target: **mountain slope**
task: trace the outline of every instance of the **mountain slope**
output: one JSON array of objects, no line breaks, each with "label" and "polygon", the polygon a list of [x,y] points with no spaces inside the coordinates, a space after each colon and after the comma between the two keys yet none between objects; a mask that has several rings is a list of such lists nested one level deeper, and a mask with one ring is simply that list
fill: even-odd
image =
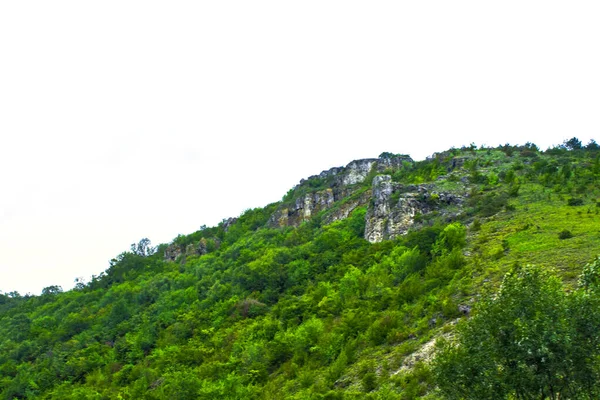
[{"label": "mountain slope", "polygon": [[278,202],[175,239],[172,243],[158,246],[155,252],[144,242],[115,258],[106,272],[64,294],[58,287],[47,287],[41,296],[22,297],[15,293],[0,296],[0,392],[4,398],[108,398],[153,399],[410,398],[437,395],[426,363],[432,339],[450,332],[456,320],[468,314],[483,285],[494,287],[511,265],[532,263],[557,268],[567,285],[572,284],[585,263],[595,258],[600,240],[599,191],[600,153],[594,142],[585,147],[574,141],[542,153],[534,145],[452,149],[415,163],[408,156],[383,153],[378,159],[358,160],[304,180]]}]

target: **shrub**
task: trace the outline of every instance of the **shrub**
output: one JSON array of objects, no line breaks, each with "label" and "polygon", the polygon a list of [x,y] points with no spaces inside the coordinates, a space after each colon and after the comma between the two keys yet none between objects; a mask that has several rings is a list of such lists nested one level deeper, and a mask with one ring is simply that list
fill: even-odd
[{"label": "shrub", "polygon": [[508,195],[511,197],[518,197],[520,186],[519,184],[511,184],[508,190]]},{"label": "shrub", "polygon": [[366,392],[370,392],[377,388],[377,375],[373,372],[368,372],[363,376],[362,381],[363,390]]},{"label": "shrub", "polygon": [[427,257],[423,256],[416,245],[413,249],[409,250],[402,247],[399,247],[392,251],[391,255],[384,259],[384,262],[390,265],[390,269],[397,283],[401,282],[410,274],[419,272],[425,268],[427,261]]},{"label": "shrub", "polygon": [[492,186],[494,186],[498,184],[499,180],[499,176],[492,172],[488,175],[488,184]]},{"label": "shrub", "polygon": [[573,234],[568,230],[566,229],[562,231],[558,234],[559,239],[564,240],[564,239],[568,239],[573,237]]},{"label": "shrub", "polygon": [[583,199],[579,198],[570,198],[569,200],[568,198],[567,204],[570,206],[580,206],[584,204],[584,203]]}]

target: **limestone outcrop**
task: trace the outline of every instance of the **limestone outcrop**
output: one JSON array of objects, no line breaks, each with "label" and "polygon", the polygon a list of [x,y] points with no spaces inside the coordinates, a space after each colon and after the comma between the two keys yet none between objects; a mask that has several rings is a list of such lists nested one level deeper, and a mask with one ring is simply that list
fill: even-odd
[{"label": "limestone outcrop", "polygon": [[[324,222],[329,223],[348,217],[353,210],[362,206],[367,206],[365,239],[374,242],[391,239],[404,234],[420,219],[433,211],[443,210],[452,205],[460,207],[463,201],[463,196],[436,190],[435,184],[415,185],[403,185],[393,182],[391,174],[413,163],[410,157],[383,153],[378,159],[354,160],[345,167],[335,167],[301,181],[292,191],[294,202],[284,202],[270,218],[269,226],[274,227],[297,226],[322,211],[327,211],[324,215]],[[462,166],[459,160],[458,165],[452,165],[450,169]]]},{"label": "limestone outcrop", "polygon": [[292,195],[295,201],[290,203],[285,201],[272,216],[269,221],[269,227],[299,226],[303,222],[308,220],[321,211],[330,209],[341,200],[347,199],[347,203],[331,212],[325,218],[326,222],[332,222],[336,220],[346,218],[355,208],[366,204],[370,196],[360,190],[369,185],[368,179],[384,171],[393,171],[404,167],[404,163],[413,163],[412,158],[402,155],[394,155],[385,153],[380,158],[364,159],[352,161],[344,167],[335,167],[303,180],[292,190]]},{"label": "limestone outcrop", "polygon": [[464,200],[462,196],[449,193],[434,191],[435,185],[431,184],[421,185],[403,185],[393,182],[390,175],[380,175],[373,178],[372,193],[372,199],[366,215],[365,238],[371,242],[379,242],[383,240],[388,240],[407,233],[410,228],[415,224],[417,216],[421,217],[435,210],[443,210],[452,205],[461,206]]},{"label": "limestone outcrop", "polygon": [[164,259],[167,261],[176,261],[180,256],[185,255],[186,257],[194,255],[199,256],[204,255],[215,249],[219,247],[220,243],[217,238],[209,239],[204,238],[200,238],[198,242],[189,244],[185,246],[175,243],[170,244],[164,251]]},{"label": "limestone outcrop", "polygon": [[[417,224],[425,223],[428,217],[435,215],[451,220],[460,212],[466,195],[466,188],[460,193],[440,190],[435,182],[421,185],[404,185],[393,181],[392,174],[414,164],[409,156],[384,153],[378,158],[356,160],[343,167],[335,167],[304,179],[287,194],[268,220],[267,226],[274,228],[291,226],[296,227],[322,213],[322,222],[326,224],[347,218],[358,207],[366,207],[365,224],[365,239],[371,242],[378,242],[392,239],[405,234]],[[167,261],[174,261],[181,256],[200,255],[206,254],[219,245],[218,241],[202,239],[198,242],[182,246],[174,243],[167,247],[164,254]],[[451,159],[445,167],[449,173],[463,165],[464,159]],[[222,222],[225,232],[237,221],[234,217]],[[438,158],[445,158],[438,155],[433,155]]]}]

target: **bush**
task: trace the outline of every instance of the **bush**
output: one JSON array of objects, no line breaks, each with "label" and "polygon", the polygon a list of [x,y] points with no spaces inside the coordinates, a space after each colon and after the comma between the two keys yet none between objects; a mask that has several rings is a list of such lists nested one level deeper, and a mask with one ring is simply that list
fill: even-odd
[{"label": "bush", "polygon": [[374,322],[368,330],[367,335],[370,341],[375,345],[380,345],[384,343],[388,335],[393,329],[398,327],[398,319],[396,315],[390,314],[386,314]]},{"label": "bush", "polygon": [[509,194],[504,192],[492,192],[485,195],[476,192],[471,194],[467,204],[473,208],[472,213],[477,213],[481,217],[489,217],[497,213],[503,209],[508,202]]},{"label": "bush", "polygon": [[566,230],[561,231],[558,236],[560,240],[568,239],[573,237],[573,235],[570,230],[564,229]]},{"label": "bush", "polygon": [[363,376],[362,381],[363,390],[366,392],[370,392],[377,388],[377,375],[373,372],[368,372]]},{"label": "bush", "polygon": [[421,254],[421,253],[416,245],[413,249],[409,250],[402,247],[398,247],[392,251],[391,255],[384,259],[385,264],[389,264],[391,272],[395,279],[396,283],[403,281],[410,274],[419,272],[425,268],[427,262],[427,258]]},{"label": "bush", "polygon": [[457,222],[449,224],[445,227],[432,249],[432,253],[438,255],[444,255],[451,252],[455,249],[460,249],[466,245],[466,228],[461,224]]},{"label": "bush", "polygon": [[570,206],[580,206],[584,204],[584,203],[583,199],[579,198],[570,198],[569,200],[568,198],[567,204]]},{"label": "bush", "polygon": [[520,186],[519,184],[511,184],[508,190],[508,195],[511,197],[518,197]]}]

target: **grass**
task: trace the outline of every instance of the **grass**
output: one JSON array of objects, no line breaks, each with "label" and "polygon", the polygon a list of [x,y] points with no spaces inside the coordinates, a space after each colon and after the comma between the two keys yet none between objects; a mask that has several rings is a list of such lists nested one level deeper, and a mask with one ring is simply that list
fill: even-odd
[{"label": "grass", "polygon": [[[496,281],[516,262],[522,264],[533,264],[556,268],[567,283],[573,283],[583,266],[600,252],[600,217],[595,210],[588,213],[587,209],[569,206],[558,194],[551,193],[540,185],[534,184],[522,185],[520,196],[511,203],[515,206],[514,211],[504,211],[482,222],[480,230],[472,235],[472,248],[471,266],[477,263],[482,264],[473,269],[482,273],[476,283],[486,279]],[[571,239],[559,239],[559,233],[567,229],[574,235]]]}]

